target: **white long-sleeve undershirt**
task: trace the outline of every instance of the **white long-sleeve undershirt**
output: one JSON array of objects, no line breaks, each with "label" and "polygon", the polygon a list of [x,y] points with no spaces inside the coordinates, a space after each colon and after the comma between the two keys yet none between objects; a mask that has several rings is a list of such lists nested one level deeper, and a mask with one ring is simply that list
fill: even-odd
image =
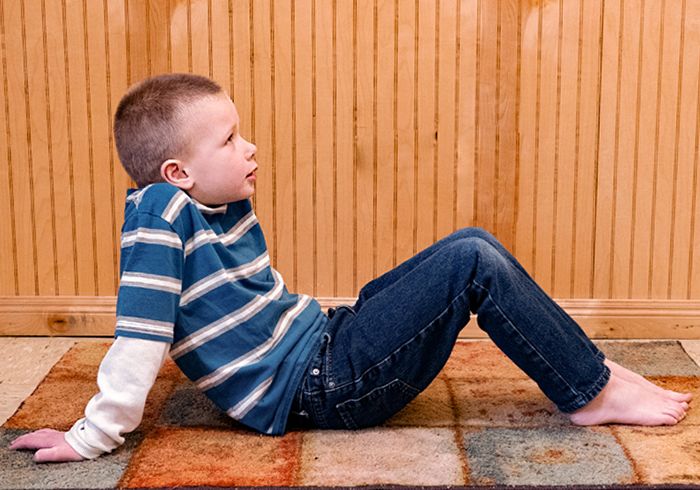
[{"label": "white long-sleeve undershirt", "polygon": [[124,441],[123,435],[134,430],[141,422],[147,396],[153,385],[159,371],[169,352],[170,344],[164,342],[117,336],[101,363],[97,377],[99,392],[88,403],[85,410],[85,417],[78,420],[65,435],[66,442],[79,454],[86,459],[93,459],[120,446]]}]

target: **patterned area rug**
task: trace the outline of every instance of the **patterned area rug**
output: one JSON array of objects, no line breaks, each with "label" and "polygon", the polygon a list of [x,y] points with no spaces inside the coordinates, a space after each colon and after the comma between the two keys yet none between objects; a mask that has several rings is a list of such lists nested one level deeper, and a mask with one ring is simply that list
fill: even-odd
[{"label": "patterned area rug", "polygon": [[[295,427],[284,437],[259,436],[244,429],[224,417],[179,372],[173,362],[166,363],[150,395],[142,425],[127,438],[127,443],[109,456],[75,464],[35,465],[29,452],[8,451],[9,440],[25,432],[47,426],[65,430],[81,415],[86,403],[96,390],[95,375],[109,344],[78,342],[53,368],[31,396],[0,429],[0,489],[228,487],[302,487],[411,486],[489,488],[496,486],[550,488],[700,488],[700,410],[694,409],[679,426],[650,428],[619,426],[581,428],[572,426],[524,375],[489,342],[459,342],[446,368],[428,389],[410,405],[381,427],[355,432],[309,430]],[[599,342],[600,347],[610,358],[671,389],[694,392],[696,400],[700,399],[700,369],[676,341],[656,342]]]}]

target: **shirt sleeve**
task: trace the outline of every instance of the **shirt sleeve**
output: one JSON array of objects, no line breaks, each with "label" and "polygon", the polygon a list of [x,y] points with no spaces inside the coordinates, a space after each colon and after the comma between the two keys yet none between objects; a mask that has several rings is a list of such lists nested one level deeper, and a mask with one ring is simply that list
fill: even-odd
[{"label": "shirt sleeve", "polygon": [[125,337],[118,337],[114,342],[105,356],[100,366],[97,377],[99,392],[89,402],[85,410],[85,417],[77,421],[65,436],[66,441],[78,454],[87,459],[93,459],[120,446],[124,441],[123,435],[134,430],[141,422],[147,396],[168,353],[170,345],[164,342]]},{"label": "shirt sleeve", "polygon": [[125,221],[121,242],[120,280],[117,302],[117,318],[115,335],[167,342],[173,342],[175,325],[179,311],[184,263],[183,241],[170,224],[161,217],[147,212],[137,212]]}]

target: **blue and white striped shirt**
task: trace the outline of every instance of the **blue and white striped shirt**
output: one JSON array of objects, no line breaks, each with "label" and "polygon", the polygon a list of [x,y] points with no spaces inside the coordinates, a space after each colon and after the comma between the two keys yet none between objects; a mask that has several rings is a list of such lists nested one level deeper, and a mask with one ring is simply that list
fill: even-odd
[{"label": "blue and white striped shirt", "polygon": [[280,434],[284,432],[293,397],[327,320],[316,301],[308,296],[289,294],[279,273],[271,267],[263,234],[249,201],[245,200],[213,208],[202,205],[174,186],[163,182],[128,192],[121,243],[121,280],[118,294],[116,335],[171,343],[170,354],[183,372],[220,408],[233,418],[254,429],[267,434]]}]

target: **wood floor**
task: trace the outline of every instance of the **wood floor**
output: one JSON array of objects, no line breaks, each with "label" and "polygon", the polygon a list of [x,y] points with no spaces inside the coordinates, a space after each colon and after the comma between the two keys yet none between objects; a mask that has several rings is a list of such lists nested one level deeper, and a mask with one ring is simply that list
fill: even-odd
[{"label": "wood floor", "polygon": [[[0,350],[3,354],[0,358],[0,424],[4,423],[17,409],[21,404],[34,390],[51,368],[76,341],[110,341],[110,338],[88,338],[10,337],[0,337]],[[700,365],[700,340],[682,340],[681,343],[688,354]],[[483,340],[472,340],[478,342]]]}]

